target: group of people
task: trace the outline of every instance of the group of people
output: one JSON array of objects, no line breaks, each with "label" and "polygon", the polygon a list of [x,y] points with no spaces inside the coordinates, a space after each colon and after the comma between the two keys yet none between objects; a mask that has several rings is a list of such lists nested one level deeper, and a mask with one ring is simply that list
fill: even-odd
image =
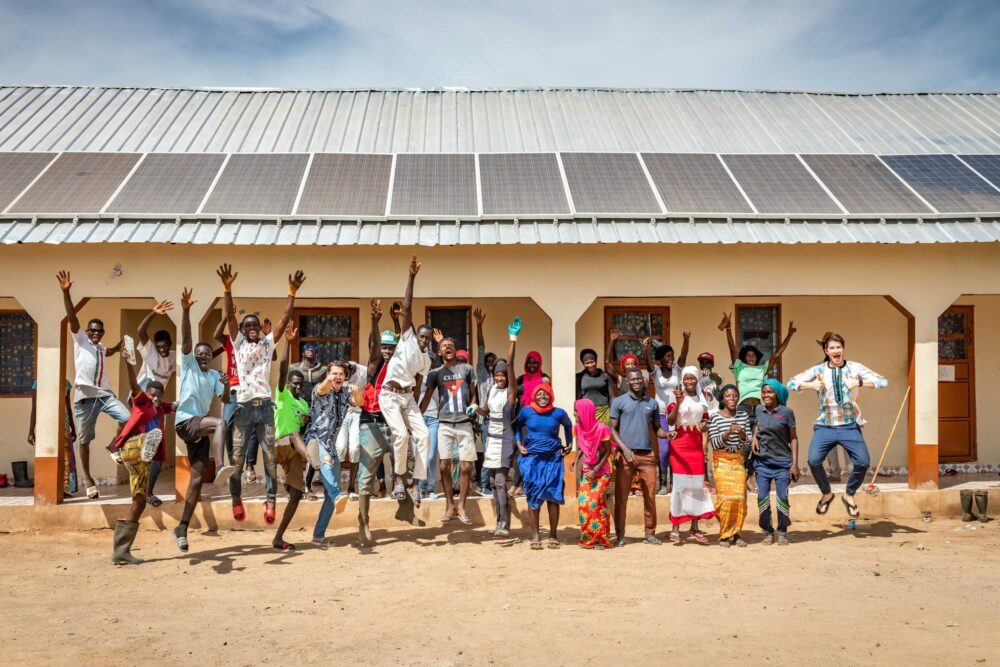
[{"label": "group of people", "polygon": [[[302,363],[290,364],[298,331],[291,321],[296,295],[306,278],[300,270],[288,277],[288,295],[281,318],[272,324],[252,312],[237,320],[232,290],[238,274],[227,264],[217,270],[223,289],[223,319],[214,335],[221,348],[191,338],[192,289],[183,290],[179,370],[168,332],[146,335],[153,318],[172,309],[171,302],[158,303],[139,328],[140,371],[131,336],[112,348],[103,346],[104,323],[94,318],[82,332],[70,293],[72,282],[68,271],[58,275],[74,345],[75,374],[74,429],[88,497],[99,496],[88,465],[98,414],[108,414],[119,426],[108,453],[128,471],[132,502],[126,518],[116,524],[112,561],[118,565],[142,562],[130,553],[145,504],[159,504],[152,490],[164,456],[164,419],[173,413],[176,433],[186,445],[191,475],[180,523],[173,532],[179,550],[189,550],[187,530],[214,458],[216,485],[228,481],[234,520],[243,522],[248,514],[242,498],[242,475],[251,446],[263,453],[265,482],[264,521],[275,524],[279,464],[289,497],[271,543],[278,550],[294,549],[284,533],[317,474],[325,492],[311,539],[321,545],[333,514],[343,512],[350,497],[358,500],[359,541],[371,545],[370,504],[379,482],[398,504],[396,518],[417,527],[425,524],[413,511],[434,494],[439,474],[444,493],[443,522],[472,523],[465,506],[475,479],[492,501],[496,522],[490,533],[502,538],[511,535],[511,495],[523,493],[529,513],[530,549],[558,548],[559,511],[564,502],[565,458],[575,452],[581,547],[601,549],[625,545],[626,511],[631,494],[642,494],[646,544],[658,544],[655,495],[670,492],[670,542],[683,543],[682,526],[689,524],[687,536],[700,544],[709,542],[699,522],[716,517],[722,546],[742,546],[749,480],[755,477],[760,521],[765,543],[787,544],[790,521],[788,488],[799,472],[797,421],[787,402],[789,391],[816,390],[820,405],[807,462],[823,494],[815,511],[824,515],[834,499],[822,462],[839,443],[854,464],[842,501],[849,516],[859,516],[854,496],[869,466],[857,396],[861,387],[886,387],[886,379],[845,356],[843,337],[829,332],[820,340],[824,361],[792,378],[787,387],[770,375],[795,332],[793,325],[768,360],[753,346],[736,347],[729,315],[722,316],[735,382],[724,385],[710,353],[698,355],[698,366],[686,366],[691,333],[685,331],[679,358],[669,344],[642,339],[644,369],[635,354],[613,359],[621,332],[612,330],[603,370],[593,349],[582,351],[572,416],[555,406],[556,396],[539,352],[525,354],[521,376],[514,373],[517,340],[524,326],[519,317],[509,323],[506,357],[485,351],[483,311],[477,310],[479,354],[475,369],[466,351],[427,324],[416,326],[412,318],[413,285],[422,265],[412,257],[403,298],[391,305],[394,330],[381,330],[381,301],[372,299],[368,360],[319,363],[315,346],[302,346]],[[106,360],[120,350],[131,386],[128,407],[116,398],[107,381]],[[164,401],[164,388],[176,371],[179,377],[176,403]],[[270,369],[281,346],[277,390],[272,393]],[[214,356],[227,353],[226,373],[209,368]],[[541,508],[544,504],[550,524],[546,543],[541,538]],[[772,522],[769,491],[776,490],[777,528]],[[215,396],[223,402],[223,417],[209,415]],[[349,466],[348,492],[341,488],[344,465]]]}]

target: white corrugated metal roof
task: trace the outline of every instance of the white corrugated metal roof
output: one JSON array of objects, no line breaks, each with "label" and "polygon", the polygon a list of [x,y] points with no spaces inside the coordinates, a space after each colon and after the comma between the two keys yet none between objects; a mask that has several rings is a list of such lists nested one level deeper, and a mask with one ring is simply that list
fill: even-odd
[{"label": "white corrugated metal roof", "polygon": [[711,221],[707,220],[627,220],[499,222],[253,221],[224,220],[118,221],[113,220],[61,221],[0,221],[0,244],[34,243],[45,244],[76,243],[150,243],[236,245],[374,245],[419,246],[543,244],[633,244],[637,243],[694,244],[735,244],[740,243],[795,244],[831,243],[835,244],[1000,243],[1000,219],[977,221],[897,221],[887,222],[798,220],[785,222],[758,220]]},{"label": "white corrugated metal roof", "polygon": [[431,152],[638,151],[752,153],[1000,153],[1000,96],[993,93],[945,94],[828,94],[795,92],[571,88],[484,90],[445,89],[259,90],[68,86],[0,86],[0,151],[239,152]]}]

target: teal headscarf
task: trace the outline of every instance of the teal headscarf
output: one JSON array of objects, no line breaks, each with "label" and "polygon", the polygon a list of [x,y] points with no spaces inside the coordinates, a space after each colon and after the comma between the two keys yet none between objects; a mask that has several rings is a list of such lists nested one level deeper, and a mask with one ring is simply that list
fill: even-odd
[{"label": "teal headscarf", "polygon": [[773,378],[769,378],[764,381],[764,383],[773,389],[780,405],[786,405],[789,394],[788,388],[779,381]]}]

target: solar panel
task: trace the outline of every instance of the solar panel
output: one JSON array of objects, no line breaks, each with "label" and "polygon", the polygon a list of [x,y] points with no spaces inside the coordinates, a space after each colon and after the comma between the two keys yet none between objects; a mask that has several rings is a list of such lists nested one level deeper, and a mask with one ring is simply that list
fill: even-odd
[{"label": "solar panel", "polygon": [[959,157],[977,172],[988,180],[995,186],[1000,187],[1000,155],[963,155]]},{"label": "solar panel", "polygon": [[396,159],[396,168],[393,186],[391,212],[398,215],[462,215],[473,216],[478,214],[476,183],[475,158],[470,154],[399,154]]},{"label": "solar panel", "polygon": [[53,158],[55,154],[49,153],[0,153],[0,211],[4,210],[31,182]]},{"label": "solar panel", "polygon": [[898,155],[882,156],[883,160],[902,178],[941,213],[1000,212],[1000,193],[953,156],[943,155]]},{"label": "solar panel", "polygon": [[205,214],[260,215],[286,215],[291,213],[301,184],[308,157],[304,154],[233,154],[216,184],[203,210]]},{"label": "solar panel", "polygon": [[716,155],[712,154],[688,154],[644,153],[642,157],[666,207],[668,212],[699,213],[753,213],[751,208]]},{"label": "solar panel", "polygon": [[578,213],[640,213],[657,214],[662,212],[636,155],[619,153],[561,153],[562,160],[575,208]]},{"label": "solar panel", "polygon": [[338,215],[383,216],[385,211],[392,161],[391,155],[342,154],[315,154],[296,213],[312,215]]},{"label": "solar panel", "polygon": [[527,154],[480,154],[479,161],[484,215],[570,214],[570,210],[555,154],[541,153]]},{"label": "solar panel", "polygon": [[841,210],[794,155],[724,155],[723,158],[736,179],[759,212],[766,214],[840,214]]},{"label": "solar panel", "polygon": [[120,153],[63,153],[12,208],[11,213],[97,213],[103,208],[107,201],[126,177],[139,158],[140,154]]},{"label": "solar panel", "polygon": [[859,214],[886,214],[901,213],[924,214],[933,212],[873,155],[857,155],[839,154],[835,155],[806,155],[802,157],[819,178],[850,213]]},{"label": "solar panel", "polygon": [[170,214],[192,214],[196,212],[224,160],[224,154],[194,154],[158,153],[148,154],[107,209],[112,213]]}]

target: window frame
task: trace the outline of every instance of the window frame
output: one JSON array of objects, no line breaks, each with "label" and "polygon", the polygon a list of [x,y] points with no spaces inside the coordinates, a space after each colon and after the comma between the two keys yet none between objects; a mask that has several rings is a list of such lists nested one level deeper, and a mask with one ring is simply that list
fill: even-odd
[{"label": "window frame", "polygon": [[[33,359],[34,380],[37,381],[38,367],[38,324],[26,309],[0,309],[0,315],[7,314],[22,314],[27,316],[31,322],[33,327],[32,347]],[[9,398],[30,398],[32,393],[29,385],[28,392],[23,394],[13,393],[0,393],[0,399]]]},{"label": "window frame", "polygon": [[[470,354],[470,363],[475,364],[477,352],[472,349],[476,342],[473,335],[472,320],[472,305],[455,304],[453,305],[429,305],[425,306],[425,322],[434,327],[432,312],[436,311],[453,310],[465,310],[467,335],[468,340],[465,348],[460,345],[461,341],[455,341],[459,344],[457,349],[464,349]],[[433,350],[437,350],[436,341],[433,345]],[[447,337],[447,332],[443,334]]]},{"label": "window frame", "polygon": [[[350,339],[353,356],[360,354],[359,341],[359,321],[360,309],[347,307],[302,307],[304,308],[293,308],[292,319],[296,326],[300,325],[299,317],[304,316],[320,315],[329,316],[347,316],[351,317]],[[345,337],[301,337],[297,338],[297,343],[293,348],[291,363],[298,363],[301,359],[301,346],[307,342],[330,341],[344,341]],[[367,361],[367,351],[363,358],[353,359],[355,361]],[[335,359],[323,360],[327,365]],[[275,341],[276,345],[280,345],[280,341]]]},{"label": "window frame", "polygon": [[[603,350],[599,351],[602,355],[607,349],[610,338],[610,333],[614,315],[639,311],[651,314],[658,314],[663,317],[664,327],[664,338],[663,342],[669,344],[671,326],[669,305],[648,305],[639,304],[626,306],[608,305],[604,306],[604,325]],[[616,370],[621,373],[620,358],[614,360]],[[640,357],[640,367],[644,367],[645,360]],[[605,358],[604,363],[611,361]]]},{"label": "window frame", "polygon": [[[735,318],[735,339],[737,351],[742,347],[742,331],[740,325],[739,310],[742,308],[775,308],[777,312],[774,347],[775,352],[782,341],[782,305],[779,303],[772,303],[739,303],[735,304],[734,314]],[[783,383],[783,370],[782,366],[783,360],[779,357],[773,367],[773,377]]]}]

